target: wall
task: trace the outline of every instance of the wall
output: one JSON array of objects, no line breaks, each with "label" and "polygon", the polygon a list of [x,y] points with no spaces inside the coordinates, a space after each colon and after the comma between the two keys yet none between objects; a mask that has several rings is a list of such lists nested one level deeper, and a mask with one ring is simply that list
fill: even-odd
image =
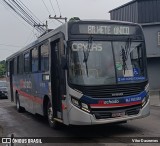
[{"label": "wall", "polygon": [[150,89],[155,90],[160,90],[160,58],[148,58],[147,60],[148,66],[147,64],[148,69],[148,73],[150,86]]},{"label": "wall", "polygon": [[156,22],[160,22],[160,0],[139,0],[138,5],[138,23],[147,23]]},{"label": "wall", "polygon": [[160,46],[158,46],[158,32],[160,32],[160,24],[158,25],[144,25],[142,26],[144,31],[145,41],[146,41],[147,53],[147,57],[160,57]]},{"label": "wall", "polygon": [[138,22],[138,9],[137,2],[131,2],[131,3],[124,6],[116,9],[112,11],[110,11],[111,20],[116,20],[125,21],[134,22]]},{"label": "wall", "polygon": [[158,25],[144,25],[142,26],[144,31],[145,38],[147,50],[147,55],[148,59],[147,60],[148,64],[147,68],[148,66],[148,72],[150,87],[151,90],[160,90],[160,46],[158,46],[158,30],[160,33],[160,24]]},{"label": "wall", "polygon": [[147,23],[160,22],[160,0],[135,0],[121,6],[110,11],[111,20],[115,20],[126,21],[138,23]]}]

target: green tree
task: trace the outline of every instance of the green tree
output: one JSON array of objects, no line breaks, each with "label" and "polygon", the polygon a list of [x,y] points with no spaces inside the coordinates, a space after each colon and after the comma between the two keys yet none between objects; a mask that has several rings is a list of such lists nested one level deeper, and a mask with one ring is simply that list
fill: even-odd
[{"label": "green tree", "polygon": [[5,64],[6,66],[5,60],[1,61],[0,62],[0,77],[3,77],[5,75],[6,69]]},{"label": "green tree", "polygon": [[69,21],[79,21],[81,19],[78,17],[72,17],[72,19],[71,17]]}]

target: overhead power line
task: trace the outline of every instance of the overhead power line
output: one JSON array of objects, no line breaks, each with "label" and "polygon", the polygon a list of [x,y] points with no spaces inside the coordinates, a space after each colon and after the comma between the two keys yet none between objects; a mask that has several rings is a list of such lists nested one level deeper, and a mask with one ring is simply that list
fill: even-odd
[{"label": "overhead power line", "polygon": [[56,15],[56,13],[51,0],[50,1],[50,3],[55,15]]},{"label": "overhead power line", "polygon": [[26,18],[32,22],[32,23],[36,23],[36,21],[31,17],[33,16],[31,16],[19,5],[16,1],[12,1],[12,6],[13,6],[19,10],[23,15],[24,17],[25,15],[25,19]]},{"label": "overhead power line", "polygon": [[[6,6],[10,9],[26,22],[28,24],[33,27],[35,27],[35,31],[36,30],[41,34],[45,34],[43,33],[47,32],[47,25],[48,27],[47,23],[46,25],[41,22],[27,7],[21,0],[2,0],[2,4],[6,7]],[[50,4],[55,14],[54,18],[51,18],[57,20],[58,22],[63,23],[61,20],[65,20],[66,22],[67,18],[64,17],[64,19],[62,16],[59,4],[57,0],[56,1],[59,11],[60,15],[60,17],[56,17],[56,12],[53,6],[52,0],[48,0],[50,1]],[[52,16],[49,14],[51,14],[45,2],[43,1],[45,0],[42,0],[43,4],[45,7],[50,16],[48,17]],[[46,28],[46,29],[44,28],[45,26]]]},{"label": "overhead power line", "polygon": [[36,21],[40,21],[38,22],[42,23],[39,19],[39,18],[34,15],[34,13],[27,8],[24,3],[23,4],[21,0],[20,2],[32,15],[33,16],[38,20]]},{"label": "overhead power line", "polygon": [[57,0],[56,0],[59,11],[61,17],[62,16],[59,4]]},{"label": "overhead power line", "polygon": [[0,47],[0,50],[6,52],[6,51],[11,53],[15,53],[16,51],[15,49],[14,51],[10,49],[5,49],[7,48],[3,49],[4,48],[1,49]]},{"label": "overhead power line", "polygon": [[42,0],[43,3],[45,7],[49,14],[50,15],[51,14],[44,1],[45,0]]},{"label": "overhead power line", "polygon": [[[25,10],[25,8],[19,3],[18,0],[13,0],[17,6],[20,8],[20,10],[22,10],[22,12],[24,12],[24,15],[26,15],[27,18],[29,18],[32,21],[32,23],[37,24],[37,23],[41,23],[41,21],[38,19],[38,21],[35,20],[35,18],[32,16],[34,14],[27,8],[32,14],[30,14]],[[45,31],[43,27],[40,27],[40,28],[42,31]],[[26,7],[23,3],[24,6]],[[36,19],[38,18],[36,17]],[[20,1],[20,0],[19,0]],[[16,2],[17,1],[17,2]],[[22,2],[21,2],[22,3]]]},{"label": "overhead power line", "polygon": [[67,22],[67,18],[65,17],[63,17],[59,16],[61,17],[56,17],[56,15],[53,17],[52,18],[50,14],[49,17],[49,19],[54,19],[61,23],[63,23],[63,22],[59,20],[65,20],[65,22]]},{"label": "overhead power line", "polygon": [[26,18],[17,11],[16,10],[13,6],[6,1],[4,0],[4,1],[8,6],[10,8],[16,13],[18,14],[16,15],[18,15],[30,25],[32,25]]},{"label": "overhead power line", "polygon": [[[32,34],[33,32],[33,35],[31,39],[30,40],[34,39],[32,38],[35,37],[39,37],[35,35],[37,34],[34,32],[34,29],[36,28],[32,27],[32,29],[27,26],[27,24],[20,20],[21,19],[13,10],[8,7],[4,1],[0,1],[1,4],[15,16],[15,18],[18,18],[16,19],[20,21],[18,22],[20,22],[27,28],[31,31]],[[23,47],[21,46],[17,46],[13,45],[15,46],[11,45],[2,44],[0,45],[6,47],[5,46],[9,47],[7,46],[14,47]],[[28,38],[26,42],[28,42],[29,40],[29,38]],[[28,43],[24,43],[26,44]],[[24,4],[24,6],[25,6],[25,5]],[[26,6],[26,8],[27,8],[27,7]],[[29,9],[28,8],[28,10],[29,10]],[[33,13],[33,15],[34,15],[34,14]],[[36,16],[35,15],[35,17],[36,17]],[[37,17],[37,19],[38,19],[38,18]],[[24,44],[24,46],[25,46],[25,45]],[[6,49],[7,48],[5,48],[5,49]]]},{"label": "overhead power line", "polygon": [[[35,26],[33,25],[37,25],[41,23],[41,21],[34,15],[33,14],[24,4],[25,3],[23,3],[19,0],[3,0],[3,1],[6,5],[7,6],[11,9],[20,17],[30,25],[33,27]],[[35,29],[40,33],[44,33],[45,31],[46,30],[42,27],[36,27]]]},{"label": "overhead power line", "polygon": [[[23,12],[23,13],[26,17],[29,18],[31,21],[35,23],[38,23],[36,22],[35,18],[33,18],[34,17],[24,10],[23,6],[17,0],[16,1],[14,0],[15,4],[18,6],[19,9],[21,10],[21,12]],[[41,22],[38,20],[38,22]],[[16,2],[17,1],[17,2]],[[33,14],[33,13],[32,13]],[[37,17],[36,17],[37,18]]]},{"label": "overhead power line", "polygon": [[4,1],[0,1],[1,4],[7,9],[8,9],[5,2]]},{"label": "overhead power line", "polygon": [[46,24],[40,25],[42,24],[35,24],[34,27],[42,27],[40,26],[46,27],[46,32],[48,32],[48,22],[46,20]]},{"label": "overhead power line", "polygon": [[7,46],[12,47],[17,47],[15,48],[19,47],[23,47],[21,46],[15,45],[5,44],[1,44],[0,42],[0,46],[5,46],[9,47]]}]

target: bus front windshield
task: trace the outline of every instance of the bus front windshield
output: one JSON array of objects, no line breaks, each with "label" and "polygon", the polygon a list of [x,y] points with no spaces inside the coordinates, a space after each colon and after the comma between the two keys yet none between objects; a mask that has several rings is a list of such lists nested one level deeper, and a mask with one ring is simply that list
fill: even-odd
[{"label": "bus front windshield", "polygon": [[[112,41],[74,41],[70,43],[69,54],[69,79],[70,83],[78,85],[88,85],[92,86],[101,85],[107,85],[116,84],[117,82],[121,83],[125,82],[137,82],[137,80],[145,79],[144,78],[144,61],[142,55],[142,42],[134,42],[116,41],[118,42]],[[137,71],[137,74],[133,73]]]}]

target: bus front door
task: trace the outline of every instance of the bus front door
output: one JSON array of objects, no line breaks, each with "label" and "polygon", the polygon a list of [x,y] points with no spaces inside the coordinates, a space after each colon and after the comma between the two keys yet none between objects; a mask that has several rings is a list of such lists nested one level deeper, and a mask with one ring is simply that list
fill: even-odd
[{"label": "bus front door", "polygon": [[61,82],[61,78],[62,70],[60,66],[60,39],[57,40],[52,42],[51,43],[51,84],[52,100],[52,104],[54,117],[57,118],[62,119],[63,115],[62,117],[62,94],[61,90],[62,86],[64,86]]}]

